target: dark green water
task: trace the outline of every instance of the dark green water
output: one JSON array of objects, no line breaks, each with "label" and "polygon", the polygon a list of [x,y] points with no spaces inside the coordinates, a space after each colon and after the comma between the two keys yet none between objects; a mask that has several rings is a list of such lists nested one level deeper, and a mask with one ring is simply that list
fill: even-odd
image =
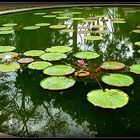
[{"label": "dark green water", "polygon": [[[140,76],[138,75],[127,72],[128,75],[132,76],[135,82],[130,86],[126,88],[118,88],[127,93],[129,97],[129,101],[127,105],[118,109],[104,109],[96,107],[87,101],[86,97],[88,92],[95,89],[100,89],[100,87],[96,81],[84,80],[78,80],[74,86],[66,90],[60,91],[52,91],[44,90],[39,84],[42,79],[46,77],[42,71],[34,71],[27,68],[27,65],[22,65],[22,71],[4,73],[0,73],[0,132],[7,133],[15,136],[28,137],[127,137],[134,136],[132,137],[140,136],[140,84],[139,82]],[[95,51],[100,54],[99,58],[91,61],[95,66],[99,66],[103,61],[110,60],[119,61],[125,63],[127,67],[133,64],[140,63],[140,55],[137,51],[139,47],[134,45],[135,41],[140,41],[139,34],[131,33],[140,23],[140,13],[139,8],[131,7],[107,7],[95,8],[91,7],[91,9],[83,9],[65,8],[49,9],[5,15],[0,16],[0,24],[11,23],[15,23],[19,24],[15,28],[15,33],[7,35],[0,35],[0,45],[12,45],[16,47],[15,52],[22,53],[29,50],[36,49],[44,50],[52,46],[59,45],[68,45],[73,48],[72,52],[68,54],[68,58],[64,61],[68,63],[77,62],[76,58],[72,57],[72,54],[80,50],[90,50]],[[126,22],[125,24],[113,24],[110,20],[104,23],[112,33],[101,34],[105,39],[101,41],[84,41],[83,36],[85,35],[77,33],[77,27],[84,23],[68,20],[60,20],[53,18],[42,18],[43,15],[37,16],[32,13],[45,12],[50,15],[52,11],[63,11],[67,12],[72,11],[78,11],[83,12],[79,15],[74,15],[73,17],[85,17],[100,15],[105,15],[110,19],[117,17],[124,18]],[[23,27],[32,25],[42,22],[52,23],[50,25],[61,23],[73,28],[75,31],[72,33],[63,33],[59,30],[51,29],[47,26],[36,30],[29,31],[23,30]],[[115,88],[117,87],[110,86],[101,82],[101,85],[105,88]],[[85,26],[92,26],[93,23],[89,24],[85,23]],[[63,63],[61,60],[56,63]],[[101,35],[97,33],[94,35]]]}]

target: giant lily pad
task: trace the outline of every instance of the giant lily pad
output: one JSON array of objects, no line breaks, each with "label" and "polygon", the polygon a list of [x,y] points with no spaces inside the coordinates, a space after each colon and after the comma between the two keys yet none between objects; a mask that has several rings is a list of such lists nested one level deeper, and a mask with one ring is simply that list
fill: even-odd
[{"label": "giant lily pad", "polygon": [[35,60],[32,58],[22,58],[18,60],[18,63],[25,64],[33,62]]},{"label": "giant lily pad", "polygon": [[124,21],[126,19],[122,18],[113,18],[114,21]]},{"label": "giant lily pad", "polygon": [[47,18],[52,18],[57,16],[55,15],[45,15],[42,17]]},{"label": "giant lily pad", "polygon": [[66,20],[71,18],[72,17],[64,16],[59,17],[61,16],[55,18],[57,19]]},{"label": "giant lily pad", "polygon": [[85,20],[85,18],[77,17],[73,18],[70,19],[77,21],[80,20]]},{"label": "giant lily pad", "polygon": [[67,46],[52,46],[51,48],[47,48],[46,51],[49,52],[53,52],[64,53],[68,52],[72,50],[72,48]]},{"label": "giant lily pad", "polygon": [[129,96],[127,94],[120,90],[116,89],[106,89],[103,91],[102,89],[98,89],[96,90],[90,91],[87,95],[87,100],[94,105],[102,108],[108,108],[113,109],[120,108],[124,106],[128,103],[129,99]]},{"label": "giant lily pad", "polygon": [[55,14],[63,14],[65,12],[63,11],[53,11],[50,13]]},{"label": "giant lily pad", "polygon": [[140,74],[140,64],[134,64],[130,66],[130,72],[137,73],[135,74]]},{"label": "giant lily pad", "polygon": [[4,64],[0,64],[0,72],[9,72],[18,70],[20,67],[20,65],[18,63],[14,62],[12,63]]},{"label": "giant lily pad", "polygon": [[0,34],[10,34],[14,33],[14,30],[2,30],[4,31],[0,31]]},{"label": "giant lily pad", "polygon": [[102,40],[104,38],[101,36],[85,36],[84,39],[87,40],[91,40],[89,41],[96,40]]},{"label": "giant lily pad", "polygon": [[102,79],[103,82],[109,85],[118,86],[118,87],[131,86],[129,85],[133,84],[134,81],[133,78],[127,75],[122,74],[112,73],[113,74],[103,75],[101,79]]},{"label": "giant lily pad", "polygon": [[6,31],[13,30],[13,27],[0,27],[0,31]]},{"label": "giant lily pad", "polygon": [[76,70],[70,66],[64,65],[55,65],[53,66],[48,67],[43,70],[43,73],[49,75],[56,75],[58,76],[61,75],[59,76],[63,75],[67,75],[71,74]]},{"label": "giant lily pad", "polygon": [[53,76],[46,78],[41,81],[40,84],[42,88],[50,90],[62,90],[67,89],[71,87],[75,84],[76,81],[72,78],[68,78],[64,76]]},{"label": "giant lily pad", "polygon": [[69,28],[67,28],[60,31],[64,32],[74,32],[74,30]]},{"label": "giant lily pad", "polygon": [[26,30],[35,30],[40,28],[40,26],[27,26],[22,29]]},{"label": "giant lily pad", "polygon": [[42,54],[40,57],[41,59],[51,61],[55,61],[67,58],[67,55],[62,53],[45,53],[46,54]]},{"label": "giant lily pad", "polygon": [[105,63],[104,61],[100,67],[103,69],[108,70],[119,70],[124,68],[125,66],[125,64],[119,62],[113,61],[105,61]]},{"label": "giant lily pad", "polygon": [[15,58],[18,57],[18,53],[14,52],[7,52],[5,53],[0,53],[0,58],[5,58],[7,55]]},{"label": "giant lily pad", "polygon": [[77,15],[81,14],[81,12],[80,12],[72,11],[74,12],[69,12],[74,15],[74,14]]},{"label": "giant lily pad", "polygon": [[8,52],[12,51],[16,49],[14,46],[0,46],[0,52]]},{"label": "giant lily pad", "polygon": [[104,25],[94,25],[91,27],[98,28],[106,28],[106,26]]},{"label": "giant lily pad", "polygon": [[140,50],[138,50],[138,53],[140,53]]},{"label": "giant lily pad", "polygon": [[53,25],[49,26],[49,28],[56,29],[62,29],[67,27],[64,25],[59,24],[57,25]]},{"label": "giant lily pad", "polygon": [[114,20],[113,23],[126,23],[126,21],[120,20]]},{"label": "giant lily pad", "polygon": [[1,26],[12,27],[17,25],[17,23],[6,23],[8,24],[4,24]]},{"label": "giant lily pad", "polygon": [[43,15],[47,13],[45,13],[41,12],[43,13],[34,13],[34,15]]},{"label": "giant lily pad", "polygon": [[75,54],[73,55],[77,58],[84,59],[94,59],[99,57],[99,54],[95,52],[85,51],[80,51],[82,52],[78,52]]},{"label": "giant lily pad", "polygon": [[35,61],[37,62],[33,62],[28,65],[28,68],[38,70],[42,70],[46,68],[47,67],[53,65],[49,62],[41,61]]},{"label": "giant lily pad", "polygon": [[49,23],[38,23],[34,25],[38,26],[49,26],[51,24]]},{"label": "giant lily pad", "polygon": [[140,46],[140,41],[138,41],[134,43],[135,45]]},{"label": "giant lily pad", "polygon": [[135,33],[140,33],[140,29],[136,29],[136,30],[131,31]]},{"label": "giant lily pad", "polygon": [[46,53],[42,50],[31,50],[24,52],[24,55],[27,56],[34,56],[32,57],[41,56],[39,55]]}]

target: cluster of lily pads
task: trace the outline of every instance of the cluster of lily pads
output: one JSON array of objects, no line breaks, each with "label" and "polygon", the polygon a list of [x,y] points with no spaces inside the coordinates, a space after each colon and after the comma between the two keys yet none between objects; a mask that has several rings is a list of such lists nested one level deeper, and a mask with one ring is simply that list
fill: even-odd
[{"label": "cluster of lily pads", "polygon": [[[73,75],[76,71],[76,70],[71,64],[67,65],[61,64],[53,64],[54,61],[58,61],[67,58],[67,53],[72,52],[72,47],[66,46],[53,46],[44,50],[30,50],[23,53],[24,57],[20,59],[18,53],[13,52],[16,48],[13,46],[0,46],[0,57],[3,61],[8,56],[12,57],[10,62],[4,64],[1,60],[0,68],[0,72],[8,72],[15,71],[19,69],[21,64],[28,64],[27,68],[35,70],[40,70],[46,75],[48,75],[48,77],[41,80],[40,85],[43,89],[50,90],[62,90],[67,89],[75,85],[76,81]],[[100,89],[91,91],[87,95],[87,100],[93,104],[93,105],[98,106],[104,108],[113,108],[113,109],[117,108],[122,107],[128,103],[129,99],[128,95],[122,91],[117,89]],[[99,67],[106,72],[101,78],[103,82],[109,85],[120,87],[124,87],[132,85],[134,81],[132,77],[128,75],[124,74],[120,74],[116,71],[126,68],[124,63],[113,61],[104,61]],[[105,22],[109,20],[103,17],[106,17],[104,16],[87,17],[87,19],[78,17],[72,17],[73,14],[81,14],[81,12],[75,12],[65,13],[62,11],[53,11],[51,15],[46,15],[46,13],[34,13],[34,15],[43,15],[44,18],[48,18],[65,19],[79,20],[85,22],[93,22],[98,19],[102,18],[100,19]],[[27,26],[22,29],[27,30],[34,30],[38,29],[42,26],[49,26],[49,28],[58,29],[64,29],[60,31],[69,32],[74,32],[73,29],[66,28],[66,25],[62,25],[60,24],[56,25],[52,25],[49,23],[38,23],[32,26]],[[92,51],[79,51],[81,52],[76,52],[73,56],[78,59],[86,60],[95,59],[101,56],[97,53]],[[78,32],[80,33],[90,32],[93,30],[99,32],[99,28],[106,28],[106,25],[93,25],[92,28],[87,27],[83,26],[77,28],[81,30]],[[6,24],[0,27],[0,34],[7,34],[13,32],[13,26],[18,25],[14,23],[12,24]],[[84,36],[84,40],[91,41],[101,40],[105,39],[101,36],[87,35],[89,36]],[[136,74],[140,74],[140,64],[135,64],[129,67],[130,71]],[[112,23],[126,23],[125,19],[119,18],[114,18]],[[134,30],[135,33],[140,33],[140,30]],[[104,33],[108,30],[103,30],[99,33]],[[136,42],[135,45],[140,45],[140,42]],[[39,59],[35,61],[34,57]],[[59,16],[53,15],[55,14],[59,14]],[[86,29],[84,31],[80,29]],[[113,71],[109,73],[108,71]],[[140,49],[138,52],[140,53]]]}]

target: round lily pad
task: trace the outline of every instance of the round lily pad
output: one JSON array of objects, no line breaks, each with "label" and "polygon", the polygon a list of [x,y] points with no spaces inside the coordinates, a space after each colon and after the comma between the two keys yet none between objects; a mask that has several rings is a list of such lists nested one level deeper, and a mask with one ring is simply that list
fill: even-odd
[{"label": "round lily pad", "polygon": [[67,16],[63,16],[61,17],[56,17],[56,19],[60,19],[65,20],[72,18]]},{"label": "round lily pad", "polygon": [[64,32],[74,32],[74,30],[72,29],[67,28],[60,31]]},{"label": "round lily pad", "polygon": [[122,18],[115,18],[112,20],[119,21],[124,21],[126,19]]},{"label": "round lily pad", "polygon": [[49,62],[41,61],[35,61],[37,62],[33,62],[29,64],[28,63],[28,68],[38,70],[42,70],[46,68],[47,67],[53,65]]},{"label": "round lily pad", "polygon": [[97,15],[94,17],[100,18],[105,17],[105,15]]},{"label": "round lily pad", "polygon": [[40,55],[45,53],[45,51],[41,50],[30,50],[23,53],[25,56],[30,56],[35,57],[40,56]]},{"label": "round lily pad", "polygon": [[102,40],[104,38],[101,36],[85,36],[84,39],[87,40],[91,40],[89,41],[96,40]]},{"label": "round lily pad", "polygon": [[120,108],[124,106],[128,103],[129,99],[129,96],[124,92],[120,90],[116,89],[106,89],[103,91],[102,89],[99,89],[91,91],[87,94],[87,100],[95,106],[101,107],[102,108],[106,108],[113,109]]},{"label": "round lily pad", "polygon": [[4,53],[0,53],[0,58],[5,58],[7,55],[13,57],[14,58],[18,57],[18,53],[14,52],[8,52]]},{"label": "round lily pad", "polygon": [[135,33],[140,33],[140,29],[136,29],[136,30],[131,31]]},{"label": "round lily pad", "polygon": [[140,50],[138,50],[138,53],[140,53]]},{"label": "round lily pad", "polygon": [[55,14],[63,14],[65,12],[63,11],[53,11],[50,13]]},{"label": "round lily pad", "polygon": [[83,22],[87,22],[92,23],[96,21],[97,20],[89,19],[84,19]]},{"label": "round lily pad", "polygon": [[0,52],[8,52],[12,51],[16,49],[14,46],[0,46]]},{"label": "round lily pad", "polygon": [[105,61],[105,63],[104,61],[100,67],[103,69],[108,70],[119,70],[124,68],[125,66],[126,65],[120,62],[112,61]]},{"label": "round lily pad", "polygon": [[56,29],[62,29],[67,27],[65,25],[61,25],[59,24],[57,25],[53,25],[49,26],[49,28]]},{"label": "round lily pad", "polygon": [[18,63],[25,64],[33,62],[35,60],[32,58],[22,58],[18,60]]},{"label": "round lily pad", "polygon": [[43,72],[44,74],[51,75],[55,76],[55,75],[59,76],[72,74],[75,70],[75,69],[70,66],[64,65],[52,65],[54,66],[50,66],[44,69]]},{"label": "round lily pad", "polygon": [[72,50],[72,47],[64,46],[53,46],[50,48],[48,48],[44,51],[49,52],[51,52],[64,53],[68,52]]},{"label": "round lily pad", "polygon": [[55,61],[67,58],[67,55],[62,53],[44,53],[46,54],[43,54],[39,57],[43,60],[52,61]]},{"label": "round lily pad", "polygon": [[129,67],[130,68],[130,72],[132,72],[136,74],[140,74],[140,64],[134,64]]},{"label": "round lily pad", "polygon": [[68,78],[64,76],[50,76],[52,77],[48,77],[44,79],[40,82],[40,84],[43,89],[54,90],[62,90],[67,89],[71,87],[75,84],[76,81],[72,78]]},{"label": "round lily pad", "polygon": [[140,46],[140,41],[136,42],[134,44],[138,46]]},{"label": "round lily pad", "polygon": [[75,14],[81,14],[83,12],[79,12],[73,11],[74,12],[69,12],[74,15]]},{"label": "round lily pad", "polygon": [[6,31],[13,30],[13,27],[0,27],[0,31]]},{"label": "round lily pad", "polygon": [[98,28],[106,28],[106,26],[104,25],[94,25],[91,27]]},{"label": "round lily pad", "polygon": [[45,15],[42,17],[47,18],[52,18],[57,16],[55,15]]},{"label": "round lily pad", "polygon": [[47,13],[42,13],[44,12],[40,13],[34,13],[34,15],[45,15]]},{"label": "round lily pad", "polygon": [[76,18],[71,18],[72,20],[76,20],[76,21],[80,20],[84,20],[86,18],[74,17]]},{"label": "round lily pad", "polygon": [[12,27],[17,25],[17,23],[7,23],[9,24],[4,24],[1,26]]},{"label": "round lily pad", "polygon": [[0,34],[10,34],[14,33],[14,30],[2,30],[4,31],[0,31]]},{"label": "round lily pad", "polygon": [[94,59],[99,57],[99,54],[95,52],[85,51],[81,51],[83,52],[78,52],[75,54],[73,55],[77,58],[84,59]]},{"label": "round lily pad", "polygon": [[131,86],[129,85],[133,84],[134,81],[133,78],[127,75],[122,74],[112,73],[113,74],[103,75],[101,79],[102,79],[103,82],[109,85],[118,86],[118,87]]},{"label": "round lily pad", "polygon": [[49,23],[38,23],[34,25],[38,26],[49,26],[51,24]]},{"label": "round lily pad", "polygon": [[20,65],[18,63],[14,62],[6,64],[0,64],[0,72],[9,72],[18,70],[20,67]]},{"label": "round lily pad", "polygon": [[40,26],[27,26],[22,29],[26,30],[35,30],[40,28]]},{"label": "round lily pad", "polygon": [[114,20],[113,23],[126,23],[126,21],[120,20]]}]

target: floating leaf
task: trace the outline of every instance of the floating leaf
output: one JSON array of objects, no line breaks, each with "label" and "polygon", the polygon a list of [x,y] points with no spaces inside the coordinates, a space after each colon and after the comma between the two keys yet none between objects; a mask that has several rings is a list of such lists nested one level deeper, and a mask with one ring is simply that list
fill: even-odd
[{"label": "floating leaf", "polygon": [[84,30],[79,30],[81,31],[77,31],[77,33],[82,34],[88,34],[92,33],[92,31],[86,30],[82,31]]},{"label": "floating leaf", "polygon": [[106,30],[96,30],[95,33],[110,33],[110,31]]},{"label": "floating leaf", "polygon": [[135,74],[140,74],[140,64],[134,64],[129,67],[130,68],[130,72],[137,73]]},{"label": "floating leaf", "polygon": [[112,20],[117,21],[124,21],[126,19],[122,18],[115,18]]},{"label": "floating leaf", "polygon": [[14,33],[14,30],[2,30],[4,31],[0,31],[0,34],[10,34]]},{"label": "floating leaf", "polygon": [[76,18],[70,18],[73,20],[77,20],[75,21],[80,20],[84,20],[86,18],[74,17]]},{"label": "floating leaf", "polygon": [[34,13],[34,15],[43,15],[47,13],[45,13]]},{"label": "floating leaf", "polygon": [[45,53],[46,54],[42,54],[40,57],[41,59],[51,61],[55,61],[67,58],[67,55],[62,53]]},{"label": "floating leaf", "polygon": [[72,47],[64,46],[53,46],[50,48],[48,48],[44,51],[50,52],[63,53],[64,53],[68,52],[72,50]]},{"label": "floating leaf", "polygon": [[42,88],[50,90],[62,90],[67,89],[71,87],[75,84],[76,81],[72,78],[68,78],[64,76],[53,76],[46,78],[41,81],[40,84]]},{"label": "floating leaf", "polygon": [[64,25],[59,24],[57,25],[53,25],[49,26],[49,28],[56,29],[62,29],[67,27]]},{"label": "floating leaf", "polygon": [[104,25],[94,25],[91,27],[96,28],[106,28],[106,26]]},{"label": "floating leaf", "polygon": [[87,100],[94,105],[102,108],[108,108],[113,109],[120,108],[127,104],[129,100],[129,96],[127,94],[120,90],[116,89],[106,89],[103,91],[102,89],[99,89],[91,91],[87,94]]},{"label": "floating leaf", "polygon": [[140,53],[140,50],[138,50],[138,53]]},{"label": "floating leaf", "polygon": [[134,81],[133,78],[127,75],[122,74],[112,73],[113,74],[103,75],[101,79],[102,79],[103,82],[109,85],[118,86],[118,87],[131,86],[129,85],[133,84]]},{"label": "floating leaf", "polygon": [[100,67],[103,69],[108,70],[119,70],[124,68],[125,66],[125,64],[119,62],[113,61],[105,61],[105,63],[104,61]]},{"label": "floating leaf", "polygon": [[44,69],[43,72],[45,74],[50,75],[54,75],[52,76],[56,75],[59,76],[72,74],[75,70],[75,69],[70,66],[64,65],[53,65],[55,66],[50,66]]},{"label": "floating leaf", "polygon": [[89,29],[89,27],[87,26],[81,26],[77,27],[77,29]]},{"label": "floating leaf", "polygon": [[12,63],[5,64],[4,62],[4,64],[0,64],[0,72],[9,72],[18,70],[20,67],[20,65],[18,63],[14,62]]},{"label": "floating leaf", "polygon": [[22,58],[18,60],[18,63],[25,64],[33,62],[35,60],[32,58]]},{"label": "floating leaf", "polygon": [[74,32],[74,30],[69,28],[67,28],[60,31],[64,32]]},{"label": "floating leaf", "polygon": [[140,29],[136,29],[136,30],[131,31],[135,33],[140,33]]},{"label": "floating leaf", "polygon": [[45,51],[41,50],[30,50],[23,53],[25,54],[23,55],[28,56],[34,56],[32,57],[40,56],[40,55],[45,53]]},{"label": "floating leaf", "polygon": [[63,16],[61,17],[56,17],[56,19],[60,19],[65,20],[72,18],[67,16]]},{"label": "floating leaf", "polygon": [[99,54],[95,52],[85,51],[81,51],[83,52],[78,52],[75,54],[73,55],[77,58],[84,59],[94,59],[99,57]]},{"label": "floating leaf", "polygon": [[6,31],[13,30],[13,27],[0,27],[0,31]]},{"label": "floating leaf", "polygon": [[82,78],[86,77],[90,75],[91,74],[87,71],[79,70],[81,71],[77,71],[74,73],[75,77],[79,77]]},{"label": "floating leaf", "polygon": [[140,41],[136,42],[133,44],[140,46]]},{"label": "floating leaf", "polygon": [[14,52],[7,52],[5,53],[0,53],[0,58],[5,58],[7,55],[15,58],[18,56],[18,53]]},{"label": "floating leaf", "polygon": [[47,18],[52,18],[57,16],[55,15],[45,15],[42,17]]},{"label": "floating leaf", "polygon": [[87,22],[92,23],[96,21],[97,20],[89,19],[84,19],[83,22]]},{"label": "floating leaf", "polygon": [[40,28],[40,26],[27,26],[22,29],[26,30],[35,30]]},{"label": "floating leaf", "polygon": [[85,36],[84,39],[87,40],[91,40],[89,41],[96,40],[103,40],[103,37],[101,36]]},{"label": "floating leaf", "polygon": [[49,23],[38,23],[34,25],[38,26],[49,26],[51,24]]},{"label": "floating leaf", "polygon": [[8,52],[12,51],[16,49],[14,46],[0,46],[0,52]]},{"label": "floating leaf", "polygon": [[94,17],[101,18],[105,17],[105,15],[104,15],[98,15]]},{"label": "floating leaf", "polygon": [[63,14],[65,12],[63,11],[53,11],[50,13],[55,14]]},{"label": "floating leaf", "polygon": [[17,23],[7,23],[9,24],[4,24],[1,26],[12,27],[17,25]]},{"label": "floating leaf", "polygon": [[126,23],[126,21],[120,20],[114,20],[113,23]]},{"label": "floating leaf", "polygon": [[81,14],[81,12],[69,12],[72,14]]},{"label": "floating leaf", "polygon": [[49,62],[41,61],[35,61],[37,62],[33,62],[28,65],[28,68],[38,70],[42,70],[46,68],[47,67],[53,65]]}]

